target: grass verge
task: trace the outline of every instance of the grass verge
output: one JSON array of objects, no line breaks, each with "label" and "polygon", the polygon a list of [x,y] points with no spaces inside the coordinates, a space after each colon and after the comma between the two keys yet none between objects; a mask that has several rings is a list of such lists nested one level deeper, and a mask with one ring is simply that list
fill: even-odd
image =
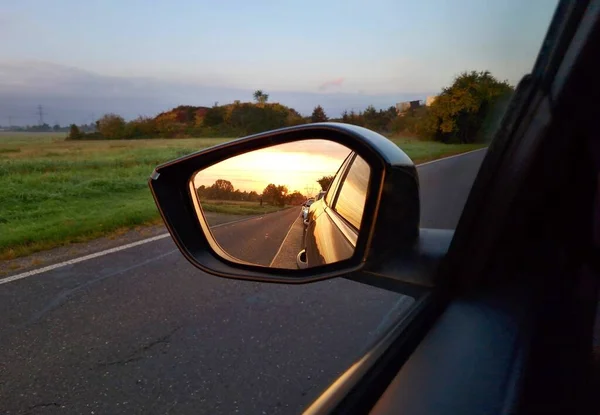
[{"label": "grass verge", "polygon": [[[0,133],[0,260],[11,259],[74,242],[82,242],[141,225],[160,223],[159,215],[148,188],[147,179],[156,165],[183,155],[230,140],[209,138],[65,142],[63,133]],[[484,147],[481,145],[449,145],[403,138],[391,138],[417,163]],[[278,207],[211,202],[205,204],[205,210],[214,212],[246,215],[276,211]]]},{"label": "grass verge", "polygon": [[462,153],[486,147],[488,145],[479,143],[475,144],[446,144],[438,142],[428,141],[424,141],[408,138],[390,138],[392,142],[393,142],[406,152],[408,156],[412,159],[415,164],[423,163],[429,161]]}]

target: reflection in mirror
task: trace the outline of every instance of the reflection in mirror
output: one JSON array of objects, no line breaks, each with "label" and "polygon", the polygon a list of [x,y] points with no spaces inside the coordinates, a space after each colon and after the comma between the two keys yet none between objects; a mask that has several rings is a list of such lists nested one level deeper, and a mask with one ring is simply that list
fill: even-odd
[{"label": "reflection in mirror", "polygon": [[197,172],[189,180],[197,205],[197,214],[204,231],[212,235],[211,242],[216,252],[229,260],[276,268],[297,269],[334,263],[352,257],[358,236],[370,175],[370,167],[362,158],[343,145],[322,139],[311,139],[274,146],[233,157]]}]

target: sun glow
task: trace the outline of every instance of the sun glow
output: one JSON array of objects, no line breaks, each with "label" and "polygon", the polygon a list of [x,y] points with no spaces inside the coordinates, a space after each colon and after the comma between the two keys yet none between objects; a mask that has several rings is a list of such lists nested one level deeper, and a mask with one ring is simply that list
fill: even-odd
[{"label": "sun glow", "polygon": [[286,186],[289,192],[298,191],[303,194],[312,193],[307,196],[312,196],[321,189],[317,180],[324,176],[334,176],[351,150],[346,147],[335,142],[319,139],[312,139],[279,145],[243,154],[221,162],[197,173],[193,180],[197,188],[203,185],[209,187],[219,179],[227,180],[237,189],[241,191],[255,191],[260,194],[269,183]]}]

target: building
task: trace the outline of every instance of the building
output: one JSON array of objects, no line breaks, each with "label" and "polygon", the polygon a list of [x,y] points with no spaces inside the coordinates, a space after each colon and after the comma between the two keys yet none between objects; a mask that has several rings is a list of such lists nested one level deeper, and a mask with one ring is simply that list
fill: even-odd
[{"label": "building", "polygon": [[423,106],[423,101],[417,100],[412,100],[414,101],[409,101],[401,102],[396,104],[396,108],[399,113],[401,113],[409,109],[416,109],[422,106]]}]

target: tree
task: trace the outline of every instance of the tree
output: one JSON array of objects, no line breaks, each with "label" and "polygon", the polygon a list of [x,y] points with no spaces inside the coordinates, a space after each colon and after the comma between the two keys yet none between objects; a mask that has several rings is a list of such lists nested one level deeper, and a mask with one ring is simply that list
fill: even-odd
[{"label": "tree", "polygon": [[487,71],[462,72],[454,81],[450,87],[444,88],[442,92],[430,107],[428,121],[429,132],[439,141],[448,142],[471,143],[483,138],[491,130],[491,126],[501,111],[501,107],[506,105],[514,89],[507,81],[500,82]]},{"label": "tree", "polygon": [[77,140],[82,138],[82,134],[79,128],[75,124],[71,124],[70,127],[69,134],[67,138],[69,140]]},{"label": "tree", "polygon": [[327,191],[330,185],[334,178],[334,176],[332,175],[330,176],[324,176],[317,180],[317,181],[320,185],[322,190],[325,191]]},{"label": "tree", "polygon": [[215,105],[209,109],[207,111],[203,119],[203,125],[208,126],[216,126],[224,123],[225,119],[225,107],[219,107],[216,102]]},{"label": "tree", "polygon": [[229,125],[237,130],[243,131],[248,134],[256,133],[286,126],[289,120],[289,116],[296,116],[289,108],[279,104],[274,104],[266,106],[256,105],[249,103],[233,106],[229,117],[227,121]]},{"label": "tree", "polygon": [[206,195],[206,187],[205,185],[201,185],[196,189],[196,193],[197,193],[199,199],[204,199]]},{"label": "tree", "polygon": [[96,127],[98,132],[105,138],[110,139],[122,139],[125,134],[125,120],[120,116],[115,114],[109,113],[100,118],[96,123]]},{"label": "tree", "polygon": [[254,98],[256,102],[260,104],[264,104],[268,101],[269,95],[265,93],[261,90],[256,90],[253,95]]},{"label": "tree", "polygon": [[318,122],[324,122],[328,120],[328,118],[323,108],[319,105],[317,105],[314,109],[311,116],[311,122],[315,123]]},{"label": "tree", "polygon": [[288,190],[286,186],[281,185],[277,185],[271,183],[271,184],[267,185],[263,191],[263,197],[265,200],[273,205],[284,206],[286,197]]},{"label": "tree", "polygon": [[286,204],[291,205],[301,205],[306,199],[304,195],[297,191],[294,191],[286,196]]},{"label": "tree", "polygon": [[222,179],[217,179],[214,184],[210,186],[209,191],[210,198],[220,200],[231,200],[233,196],[234,191],[234,187],[230,181]]},{"label": "tree", "polygon": [[127,123],[125,130],[125,137],[129,139],[140,138],[151,138],[158,135],[159,131],[157,127],[157,124],[153,118],[139,116],[139,117]]},{"label": "tree", "polygon": [[344,122],[355,125],[364,126],[364,119],[363,114],[359,110],[358,114],[353,110],[351,110],[350,113],[343,114],[342,119],[343,120],[344,120],[344,115],[346,119]]},{"label": "tree", "polygon": [[364,127],[374,130],[381,130],[381,124],[379,115],[377,111],[373,105],[369,105],[362,114],[364,122]]},{"label": "tree", "polygon": [[387,110],[387,115],[390,119],[391,120],[397,117],[398,115],[398,111],[396,107],[394,106],[390,106]]},{"label": "tree", "polygon": [[350,118],[348,113],[347,110],[344,110],[342,114],[342,122],[347,123],[348,123]]}]

